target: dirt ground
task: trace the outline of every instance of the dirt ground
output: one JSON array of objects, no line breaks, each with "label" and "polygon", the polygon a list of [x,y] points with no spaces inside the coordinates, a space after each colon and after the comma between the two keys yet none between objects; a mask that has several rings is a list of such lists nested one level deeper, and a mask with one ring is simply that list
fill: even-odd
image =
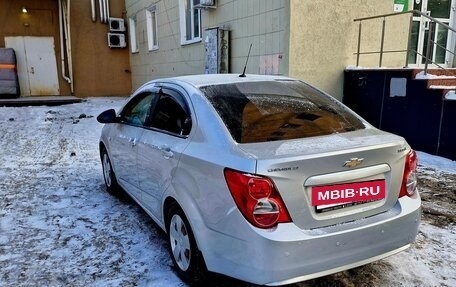
[{"label": "dirt ground", "polygon": [[420,192],[422,200],[423,220],[439,227],[445,227],[456,222],[456,175],[441,173],[435,175],[431,169],[421,169],[419,180]]}]

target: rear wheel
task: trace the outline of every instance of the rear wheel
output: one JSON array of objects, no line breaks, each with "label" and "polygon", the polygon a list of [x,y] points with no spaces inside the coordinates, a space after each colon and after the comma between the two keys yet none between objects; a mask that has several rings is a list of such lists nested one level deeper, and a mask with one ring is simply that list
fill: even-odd
[{"label": "rear wheel", "polygon": [[178,206],[173,206],[169,212],[167,229],[168,233],[169,245],[172,259],[177,273],[182,280],[190,284],[202,281],[205,276],[206,270],[201,254],[197,247],[195,239],[189,223],[182,210]]},{"label": "rear wheel", "polygon": [[102,161],[103,175],[107,191],[112,194],[118,194],[119,188],[110,160],[109,156],[107,153],[106,149],[102,149],[101,158]]}]

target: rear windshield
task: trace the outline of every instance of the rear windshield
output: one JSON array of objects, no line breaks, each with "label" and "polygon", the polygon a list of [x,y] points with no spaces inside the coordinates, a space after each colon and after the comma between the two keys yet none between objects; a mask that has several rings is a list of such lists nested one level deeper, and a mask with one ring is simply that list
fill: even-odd
[{"label": "rear windshield", "polygon": [[331,97],[300,81],[266,81],[262,82],[249,82],[206,86],[201,89],[221,117],[235,141],[239,143],[253,143],[311,137],[351,131],[365,128],[363,123],[354,115],[337,101]]}]

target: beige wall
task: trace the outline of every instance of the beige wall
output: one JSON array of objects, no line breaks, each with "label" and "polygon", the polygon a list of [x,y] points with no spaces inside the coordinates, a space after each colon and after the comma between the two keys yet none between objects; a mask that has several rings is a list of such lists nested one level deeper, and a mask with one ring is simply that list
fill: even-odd
[{"label": "beige wall", "polygon": [[[131,85],[131,77],[128,48],[108,48],[107,34],[109,30],[108,25],[99,21],[99,15],[97,7],[97,22],[92,22],[91,18],[90,1],[73,1],[71,3],[71,32],[73,63],[74,83],[75,95],[79,97],[102,96],[126,96],[130,94],[132,90]],[[124,0],[109,0],[110,8],[110,17],[123,18],[125,15],[125,5]]]},{"label": "beige wall", "polygon": [[[356,51],[358,35],[358,25],[353,19],[363,17],[379,15],[393,12],[393,0],[352,0],[338,1],[316,0],[311,1],[301,0],[291,0],[290,31],[290,60],[289,75],[295,77],[303,79],[341,100],[343,92],[343,72],[346,67],[356,64],[356,57],[352,54]],[[397,16],[392,20],[387,20],[385,32],[385,50],[407,49],[408,17]],[[372,22],[363,22],[361,47],[363,51],[380,51],[381,28],[382,22],[377,20]],[[405,53],[384,55],[383,66],[403,66],[405,62]],[[361,57],[360,66],[373,66],[378,65],[379,55]]]},{"label": "beige wall", "polygon": [[[0,47],[5,47],[5,37],[14,36],[50,36],[54,38],[57,68],[60,73],[60,48],[59,30],[58,19],[58,1],[54,0],[44,0],[40,1],[28,0],[0,0]],[[70,90],[69,86],[64,79],[59,76],[59,83],[60,93],[65,95],[70,94]],[[27,7],[28,13],[24,15],[21,11],[21,7]]]},{"label": "beige wall", "polygon": [[[250,44],[253,44],[251,54],[247,68],[247,73],[267,73],[288,75],[305,80],[341,99],[343,91],[343,72],[345,68],[357,64],[355,55],[358,33],[358,25],[352,19],[393,12],[393,0],[376,1],[372,0],[349,0],[343,1],[311,0],[216,0],[217,8],[202,10],[203,41],[187,45],[181,45],[180,40],[179,7],[178,0],[126,0],[127,17],[136,19],[136,32],[140,51],[130,54],[132,73],[132,87],[136,88],[150,79],[171,76],[204,73],[205,60],[204,29],[218,26],[231,30],[231,72],[238,73],[242,71]],[[408,16],[398,16],[386,22],[384,50],[397,50],[406,49],[408,28]],[[381,29],[382,22],[378,20],[363,23],[362,51],[380,50]],[[155,6],[158,20],[158,33],[159,49],[155,51],[148,51],[147,44],[146,10]],[[405,53],[383,55],[383,66],[403,66],[405,62]],[[378,66],[378,55],[361,56],[360,66]],[[278,69],[265,71],[264,66],[270,56],[278,59]]]},{"label": "beige wall", "polygon": [[[92,23],[90,12],[90,1],[71,1],[71,29],[74,88],[74,95],[78,97],[101,96],[124,96],[131,93],[131,78],[128,49],[110,49],[107,44],[108,24]],[[71,95],[70,85],[61,77],[61,60],[58,7],[58,0],[0,0],[0,47],[5,47],[4,37],[11,36],[50,36],[54,38],[56,59],[58,71],[60,95]],[[110,0],[111,17],[123,17],[125,10],[124,0]],[[21,13],[21,7],[28,7],[29,13],[25,14]]]},{"label": "beige wall", "polygon": [[[132,70],[132,82],[134,88],[151,79],[169,76],[204,73],[205,62],[204,29],[219,26],[230,30],[231,36],[231,60],[230,71],[234,73],[241,73],[248,53],[250,43],[252,43],[252,49],[246,73],[259,73],[264,72],[264,60],[268,57],[275,57],[279,59],[275,74],[288,74],[289,1],[283,0],[217,0],[217,8],[202,10],[202,19],[203,41],[187,45],[181,45],[180,40],[179,8],[177,0],[126,0],[127,17],[136,18],[139,52],[131,54],[130,58]],[[155,5],[158,22],[158,35],[159,49],[155,51],[148,51],[146,33],[146,21],[145,10]]]}]

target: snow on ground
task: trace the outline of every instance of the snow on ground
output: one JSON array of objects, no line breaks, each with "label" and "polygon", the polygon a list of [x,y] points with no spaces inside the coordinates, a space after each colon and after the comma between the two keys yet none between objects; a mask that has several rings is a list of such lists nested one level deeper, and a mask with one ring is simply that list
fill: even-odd
[{"label": "snow on ground", "polygon": [[456,162],[442,157],[430,155],[426,153],[422,152],[417,152],[418,158],[421,165],[433,169],[437,171],[449,173],[456,174]]},{"label": "snow on ground", "polygon": [[[127,197],[116,198],[105,192],[98,152],[98,140],[102,126],[95,119],[98,114],[107,108],[118,108],[125,100],[117,98],[97,98],[76,104],[52,107],[0,107],[0,286],[162,286],[166,287],[185,286],[172,271],[172,263],[168,253],[165,235],[141,209]],[[423,220],[417,240],[410,249],[388,258],[365,266],[297,284],[291,286],[456,286],[456,254],[453,249],[456,244],[455,210],[456,200],[456,162],[420,152],[420,183],[423,200]],[[252,285],[216,275],[207,286],[248,286]]]}]

